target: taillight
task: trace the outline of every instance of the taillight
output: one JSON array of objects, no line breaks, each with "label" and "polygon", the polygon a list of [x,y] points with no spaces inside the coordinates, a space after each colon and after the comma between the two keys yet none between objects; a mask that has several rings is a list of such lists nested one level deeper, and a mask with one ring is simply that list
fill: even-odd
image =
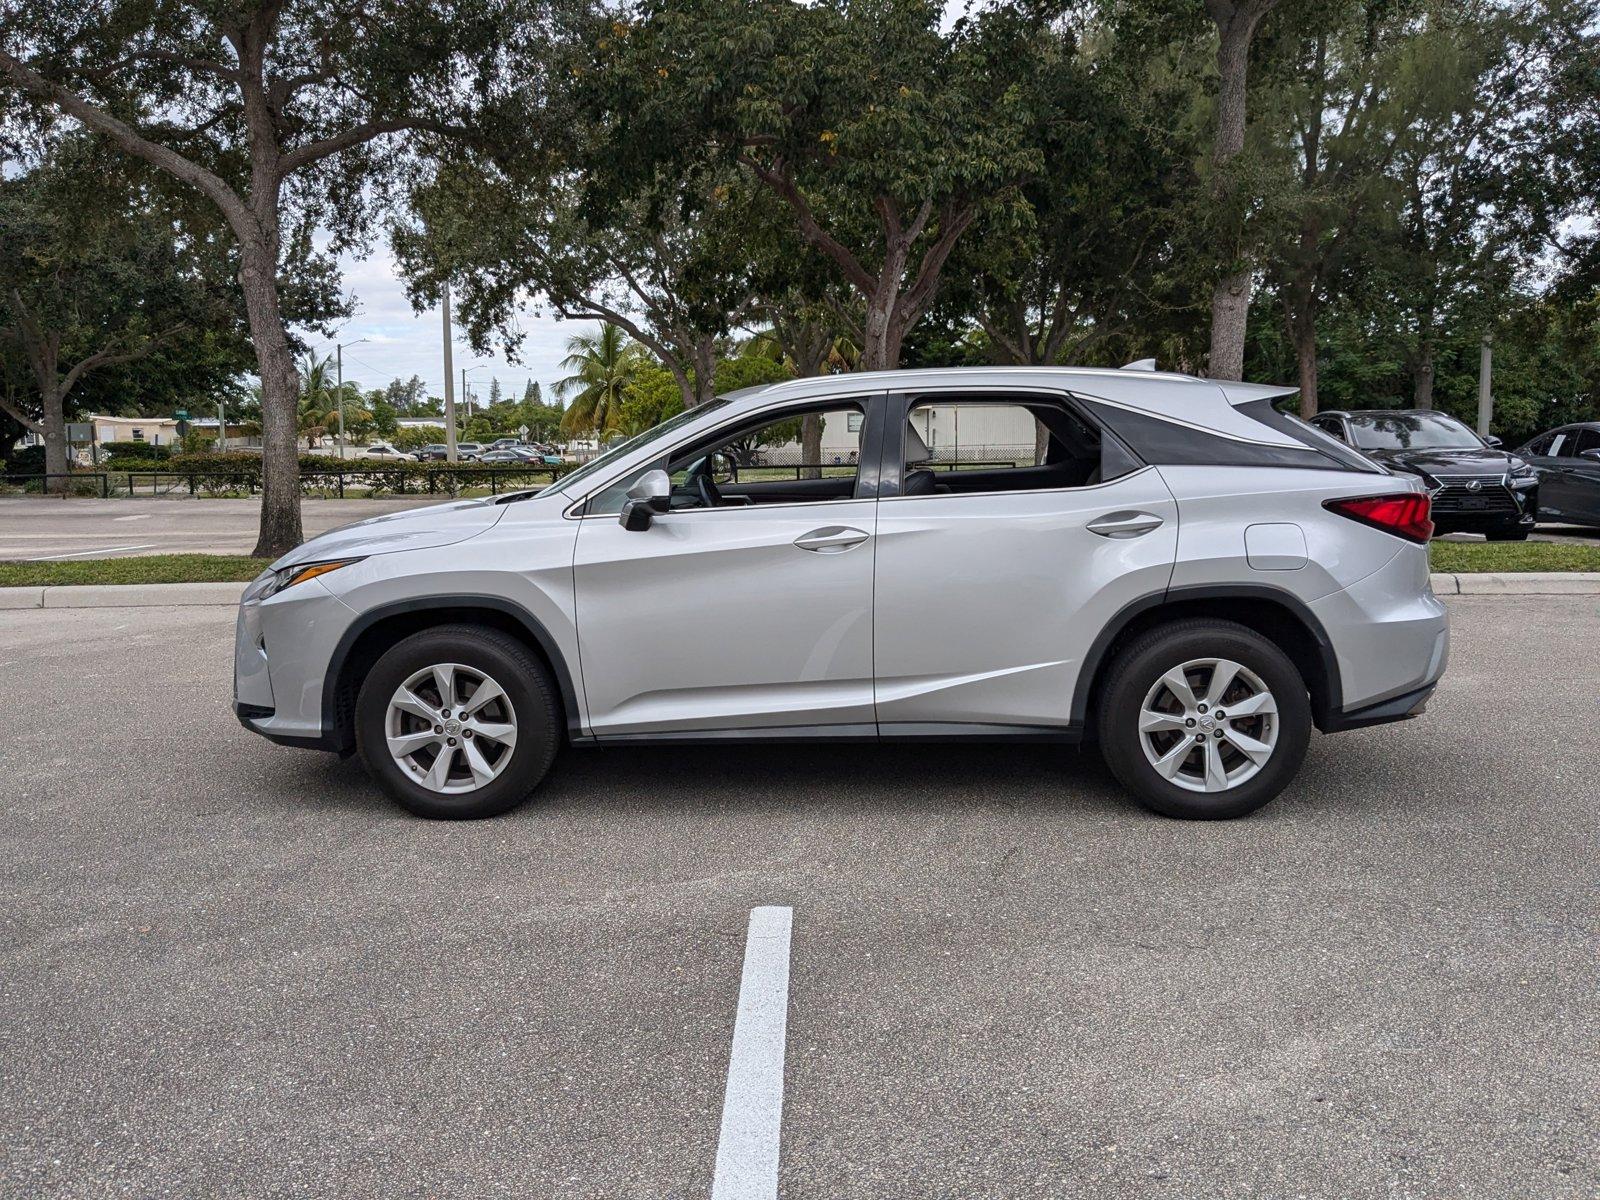
[{"label": "taillight", "polygon": [[1356,521],[1420,544],[1426,544],[1433,535],[1434,525],[1431,519],[1431,497],[1425,493],[1408,492],[1400,494],[1347,498],[1324,501],[1325,508]]}]

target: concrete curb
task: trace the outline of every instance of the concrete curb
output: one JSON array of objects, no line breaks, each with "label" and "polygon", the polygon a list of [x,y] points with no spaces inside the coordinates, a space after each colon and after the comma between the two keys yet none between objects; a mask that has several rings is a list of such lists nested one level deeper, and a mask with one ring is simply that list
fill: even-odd
[{"label": "concrete curb", "polygon": [[1561,595],[1565,594],[1600,595],[1600,573],[1506,572],[1489,573],[1432,574],[1431,579],[1434,592],[1439,595]]},{"label": "concrete curb", "polygon": [[0,588],[0,610],[31,609],[72,609],[123,607],[237,606],[246,584],[217,582],[117,585],[94,585]]},{"label": "concrete curb", "polygon": [[[127,585],[94,585],[0,588],[0,610],[37,609],[76,609],[109,607],[236,606],[246,585],[238,583],[171,583]],[[1431,580],[1434,593],[1441,595],[1600,595],[1600,573],[1506,573],[1432,574]]]}]

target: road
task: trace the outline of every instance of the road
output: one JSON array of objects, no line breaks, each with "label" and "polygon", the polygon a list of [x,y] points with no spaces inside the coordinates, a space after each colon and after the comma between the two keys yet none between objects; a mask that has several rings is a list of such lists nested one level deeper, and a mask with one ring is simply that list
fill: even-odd
[{"label": "road", "polygon": [[[24,496],[0,496],[0,560],[30,559],[61,560],[181,553],[250,554],[258,538],[259,499],[154,498],[148,499],[62,499]],[[424,506],[419,496],[366,500],[302,500],[302,519],[307,537],[367,517]]]},{"label": "road", "polygon": [[355,763],[269,745],[238,728],[228,710],[230,617],[224,610],[0,612],[0,796],[0,1195],[37,1197],[706,1197],[710,1189],[749,912],[775,904],[793,909],[780,1194],[790,1200],[922,1197],[1594,1197],[1600,1105],[1596,766],[1600,737],[1593,658],[1600,627],[1593,597],[1456,598],[1452,670],[1422,720],[1315,740],[1298,785],[1255,818],[1213,826],[1163,821],[1131,806],[1092,757],[1061,749],[861,746],[569,752],[537,802],[497,821],[449,825],[409,819],[378,796]]},{"label": "road", "polygon": [[[178,553],[248,554],[256,542],[259,513],[259,499],[214,499],[181,497],[100,499],[80,498],[60,499],[31,496],[0,496],[0,560],[29,559],[59,560]],[[414,497],[335,500],[303,499],[302,516],[307,536],[365,517],[424,506],[424,498]],[[1544,525],[1532,540],[1600,545],[1600,530]],[[1453,535],[1447,540],[1482,540],[1475,535]]]}]

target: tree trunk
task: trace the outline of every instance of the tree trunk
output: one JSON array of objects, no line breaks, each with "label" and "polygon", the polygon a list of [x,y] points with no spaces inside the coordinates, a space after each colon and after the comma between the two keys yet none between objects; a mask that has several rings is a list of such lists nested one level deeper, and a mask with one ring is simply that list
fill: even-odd
[{"label": "tree trunk", "polygon": [[1219,280],[1213,292],[1211,341],[1208,374],[1211,378],[1223,380],[1242,380],[1246,332],[1253,280],[1253,268],[1246,267]]},{"label": "tree trunk", "polygon": [[1317,345],[1314,310],[1308,306],[1307,310],[1298,316],[1294,323],[1293,337],[1296,354],[1300,392],[1300,416],[1304,419],[1309,419],[1318,413],[1318,378]]},{"label": "tree trunk", "polygon": [[821,445],[823,429],[823,417],[819,414],[810,414],[802,417],[801,436],[800,440],[802,469],[798,477],[806,479],[821,479]]},{"label": "tree trunk", "polygon": [[698,406],[709,401],[715,397],[715,339],[709,336],[699,335],[693,339],[694,377],[694,397],[692,406]]},{"label": "tree trunk", "polygon": [[1219,246],[1220,257],[1238,263],[1217,281],[1212,296],[1212,323],[1209,374],[1216,379],[1235,380],[1242,379],[1246,326],[1254,272],[1245,255],[1240,207],[1230,165],[1243,149],[1246,129],[1247,80],[1249,48],[1260,19],[1277,0],[1240,0],[1231,4],[1218,0],[1208,0],[1207,8],[1220,33],[1216,61],[1219,76],[1218,121],[1213,148],[1212,200],[1231,225],[1227,245]]},{"label": "tree trunk", "polygon": [[262,389],[262,501],[259,538],[253,556],[275,559],[289,552],[303,540],[300,506],[298,403],[299,381],[280,311],[276,274],[276,248],[259,243],[242,245],[241,282],[251,335],[257,355]]},{"label": "tree trunk", "polygon": [[[52,384],[43,388],[40,433],[45,449],[45,470],[48,476],[65,476],[70,469],[64,411],[65,398],[58,384]],[[46,491],[65,496],[70,490],[70,480],[65,478],[46,479]]]},{"label": "tree trunk", "polygon": [[1413,370],[1414,407],[1423,410],[1431,410],[1434,406],[1435,360],[1435,351],[1431,339],[1424,339],[1419,347],[1416,361]]}]

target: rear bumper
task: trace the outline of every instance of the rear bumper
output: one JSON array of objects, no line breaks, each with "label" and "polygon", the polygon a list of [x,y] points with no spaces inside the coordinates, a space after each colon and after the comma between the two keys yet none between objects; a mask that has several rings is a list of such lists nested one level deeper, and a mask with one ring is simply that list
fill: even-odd
[{"label": "rear bumper", "polygon": [[1336,711],[1328,714],[1323,720],[1321,728],[1323,733],[1334,733],[1410,719],[1424,713],[1427,702],[1436,688],[1436,683],[1431,683],[1399,696],[1357,709]]}]

